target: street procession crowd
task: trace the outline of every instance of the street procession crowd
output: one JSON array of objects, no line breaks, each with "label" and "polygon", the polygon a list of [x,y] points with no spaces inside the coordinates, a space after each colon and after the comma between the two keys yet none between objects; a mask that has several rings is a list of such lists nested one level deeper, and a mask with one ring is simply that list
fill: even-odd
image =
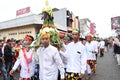
[{"label": "street procession crowd", "polygon": [[[97,58],[98,52],[101,58],[102,57],[104,56],[105,44],[107,45],[106,41],[102,39],[97,39],[99,38],[94,37],[89,34],[84,38],[80,38],[80,34],[79,30],[75,29],[73,29],[71,35],[67,35],[67,33],[60,33],[59,36],[60,40],[62,43],[62,48],[59,50],[54,46],[50,44],[50,35],[49,33],[45,33],[41,34],[41,39],[40,37],[41,43],[41,45],[34,46],[36,47],[30,46],[34,43],[34,39],[31,35],[27,35],[23,38],[25,39],[17,40],[13,39],[8,39],[4,41],[1,40],[0,43],[0,69],[3,75],[4,79],[4,80],[81,80],[85,77],[86,80],[90,80],[91,76],[91,74],[96,74],[96,70]],[[20,74],[20,78],[19,79],[15,79],[14,76],[14,75],[17,70]],[[87,76],[84,75],[87,74]]]},{"label": "street procession crowd", "polygon": [[[85,36],[85,38],[80,37],[80,31],[76,28],[71,31],[70,33],[66,32],[59,32],[54,24],[53,17],[53,12],[51,8],[49,7],[48,2],[46,2],[46,6],[42,11],[42,16],[43,24],[35,40],[32,35],[25,35],[23,39],[17,40],[13,39],[15,38],[4,40],[0,40],[0,69],[3,75],[4,80],[81,80],[84,78],[87,80],[91,80],[91,75],[96,73],[97,58],[99,53],[99,57],[104,57],[104,51],[108,49],[108,44],[112,44],[113,42],[112,40],[111,43],[108,39],[104,40],[102,38],[98,38],[89,34]],[[14,76],[16,72],[20,73],[19,78],[15,78],[15,76]]]}]

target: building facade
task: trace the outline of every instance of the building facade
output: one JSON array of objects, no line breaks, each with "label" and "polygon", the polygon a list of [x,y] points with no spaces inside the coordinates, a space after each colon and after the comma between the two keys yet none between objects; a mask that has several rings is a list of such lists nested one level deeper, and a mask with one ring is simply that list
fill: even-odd
[{"label": "building facade", "polygon": [[37,32],[39,32],[39,28],[40,29],[42,25],[41,26],[42,22],[40,19],[40,17],[42,16],[33,14],[31,15],[30,15],[14,19],[6,21],[0,23],[0,39],[7,38],[8,39],[12,38],[17,39],[23,39],[26,34],[29,34],[32,35],[35,39],[36,37]]},{"label": "building facade", "polygon": [[82,19],[80,19],[80,31],[83,38],[87,35],[90,34],[93,36],[96,36],[97,32],[96,34],[96,24],[92,22],[91,21],[90,19],[86,18]]},{"label": "building facade", "polygon": [[90,25],[91,21],[87,18],[83,18],[85,19],[80,19],[80,29],[81,35],[83,38],[88,34],[90,34]]},{"label": "building facade", "polygon": [[[17,39],[23,39],[25,35],[30,34],[28,35],[32,35],[35,38],[42,26],[43,21],[41,20],[42,14],[30,14],[30,15],[19,17],[17,17],[14,19],[2,22],[0,22],[0,39],[6,38],[8,39],[12,38]],[[75,27],[76,28],[78,27],[78,23],[76,19],[74,18],[76,18],[75,15],[73,19],[72,15],[74,14],[70,13],[70,11],[65,8],[61,9],[54,8],[53,10],[54,18],[54,23],[58,30],[63,31],[68,31],[66,30],[71,29]]]}]

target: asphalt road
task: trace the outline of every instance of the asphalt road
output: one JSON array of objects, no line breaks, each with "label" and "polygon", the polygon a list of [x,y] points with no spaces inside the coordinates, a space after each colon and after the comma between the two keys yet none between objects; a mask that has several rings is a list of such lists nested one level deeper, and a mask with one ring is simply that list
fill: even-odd
[{"label": "asphalt road", "polygon": [[120,80],[120,66],[117,66],[117,62],[114,56],[112,55],[114,54],[112,49],[109,49],[109,52],[106,52],[104,56],[105,57],[100,58],[98,55],[98,59],[97,70],[96,75],[90,75],[92,76],[91,79],[92,80]]}]

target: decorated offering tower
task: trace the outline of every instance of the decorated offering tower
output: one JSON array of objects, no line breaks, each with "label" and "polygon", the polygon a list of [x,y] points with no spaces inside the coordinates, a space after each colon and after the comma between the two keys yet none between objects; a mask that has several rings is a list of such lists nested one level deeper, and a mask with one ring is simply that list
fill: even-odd
[{"label": "decorated offering tower", "polygon": [[60,50],[62,46],[62,44],[59,37],[59,31],[58,31],[56,26],[54,24],[54,20],[53,22],[54,17],[53,16],[53,12],[51,8],[48,3],[48,0],[46,0],[46,5],[42,10],[42,18],[41,19],[43,20],[43,24],[41,29],[40,30],[38,36],[37,34],[37,38],[35,44],[41,44],[41,43],[40,39],[42,34],[47,33],[51,34],[50,35],[50,44],[58,48],[58,50]]}]

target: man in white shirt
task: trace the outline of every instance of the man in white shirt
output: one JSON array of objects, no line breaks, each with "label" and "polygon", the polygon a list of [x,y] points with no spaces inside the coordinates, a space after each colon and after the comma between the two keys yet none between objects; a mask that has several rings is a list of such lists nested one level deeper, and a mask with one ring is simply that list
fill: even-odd
[{"label": "man in white shirt", "polygon": [[61,78],[61,80],[64,80],[64,73],[65,75],[64,65],[61,59],[59,52],[56,47],[55,47],[51,45],[50,44],[50,34],[48,33],[43,33],[41,36],[41,42],[43,46],[39,47],[37,50],[37,54],[39,58],[39,67],[40,65],[39,74],[39,79],[42,80],[57,80],[58,76],[58,68],[60,70]]},{"label": "man in white shirt", "polygon": [[81,80],[84,76],[86,69],[86,53],[85,46],[80,42],[79,41],[80,35],[78,30],[76,29],[75,28],[72,32],[72,35],[73,41],[68,44],[65,52],[60,51],[62,52],[60,52],[63,56],[67,58],[66,71],[66,80]]},{"label": "man in white shirt", "polygon": [[102,38],[99,43],[100,55],[100,57],[103,57],[104,55],[105,46],[105,42]]},{"label": "man in white shirt", "polygon": [[19,54],[18,58],[13,67],[11,71],[10,70],[10,75],[14,75],[13,74],[20,64],[21,68],[20,73],[20,80],[31,80],[31,79],[34,75],[35,64],[34,53],[34,51],[35,53],[34,48],[30,48],[29,46],[32,42],[34,39],[32,36],[28,35],[26,35],[23,43],[24,44],[19,53]]},{"label": "man in white shirt", "polygon": [[96,46],[95,42],[92,41],[92,36],[91,35],[87,35],[86,38],[87,41],[85,45],[86,49],[87,59],[87,69],[88,77],[87,75],[86,80],[90,80],[90,75],[93,71],[94,74],[96,71],[95,62],[96,64],[96,55],[98,52],[98,48]]},{"label": "man in white shirt", "polygon": [[96,39],[96,37],[93,37],[92,43],[93,43],[94,46],[95,44],[95,50],[97,51],[96,56],[96,64],[97,62],[97,58],[99,50],[99,43]]},{"label": "man in white shirt", "polygon": [[[70,42],[70,38],[67,36],[65,36],[64,41],[62,47],[63,45],[62,50],[65,51],[67,47],[67,46]],[[66,69],[67,59],[68,58],[66,58],[62,55],[61,54],[61,58],[65,66],[65,70]]]}]

